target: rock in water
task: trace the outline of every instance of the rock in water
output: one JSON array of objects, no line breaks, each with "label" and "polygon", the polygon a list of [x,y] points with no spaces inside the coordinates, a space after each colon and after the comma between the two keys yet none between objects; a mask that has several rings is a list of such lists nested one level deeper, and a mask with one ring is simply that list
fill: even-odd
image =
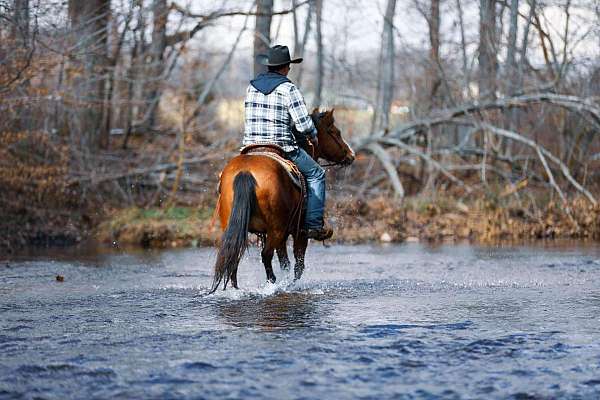
[{"label": "rock in water", "polygon": [[386,243],[388,243],[392,241],[392,239],[388,232],[384,232],[380,237],[380,241]]}]

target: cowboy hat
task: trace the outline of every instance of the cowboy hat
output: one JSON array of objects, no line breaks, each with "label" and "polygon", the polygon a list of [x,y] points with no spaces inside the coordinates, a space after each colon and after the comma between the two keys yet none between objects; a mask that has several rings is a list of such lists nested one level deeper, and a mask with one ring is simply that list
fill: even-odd
[{"label": "cowboy hat", "polygon": [[290,55],[289,50],[287,46],[277,45],[272,47],[268,50],[267,54],[259,54],[256,58],[258,63],[267,66],[280,66],[291,63],[301,63],[303,60],[303,58],[290,59]]}]

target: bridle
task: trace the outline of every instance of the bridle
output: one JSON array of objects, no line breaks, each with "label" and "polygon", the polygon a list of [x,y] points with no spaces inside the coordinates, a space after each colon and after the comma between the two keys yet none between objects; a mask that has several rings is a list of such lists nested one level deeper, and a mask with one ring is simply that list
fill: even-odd
[{"label": "bridle", "polygon": [[[342,140],[332,133],[332,128],[333,124],[328,127],[325,131],[333,140],[343,153],[345,151],[345,147],[347,147]],[[318,163],[320,166],[325,168],[327,167],[340,166],[344,166],[343,160],[339,162],[330,162],[323,164]],[[315,116],[313,121],[316,127],[318,126],[322,117],[323,117],[324,113],[320,113]],[[313,145],[313,159],[315,150]]]}]

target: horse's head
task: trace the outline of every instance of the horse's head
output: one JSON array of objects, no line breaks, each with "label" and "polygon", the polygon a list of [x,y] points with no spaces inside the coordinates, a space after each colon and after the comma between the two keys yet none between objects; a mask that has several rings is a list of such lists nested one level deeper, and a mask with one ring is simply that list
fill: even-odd
[{"label": "horse's head", "polygon": [[314,159],[322,158],[333,163],[343,165],[349,165],[355,160],[355,153],[344,139],[342,138],[340,130],[336,127],[333,114],[335,110],[320,112],[316,108],[311,115],[318,131],[318,144],[314,151]]}]

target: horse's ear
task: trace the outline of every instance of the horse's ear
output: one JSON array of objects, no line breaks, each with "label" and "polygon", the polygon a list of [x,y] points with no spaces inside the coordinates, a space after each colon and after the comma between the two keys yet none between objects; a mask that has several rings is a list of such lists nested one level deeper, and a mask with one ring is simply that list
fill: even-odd
[{"label": "horse's ear", "polygon": [[332,117],[335,110],[335,108],[332,108],[329,112]]},{"label": "horse's ear", "polygon": [[318,114],[319,112],[319,108],[317,107],[315,107],[312,112],[312,114]]},{"label": "horse's ear", "polygon": [[331,124],[333,121],[333,110],[329,111],[325,111],[325,112],[323,115],[323,119],[326,123]]}]

